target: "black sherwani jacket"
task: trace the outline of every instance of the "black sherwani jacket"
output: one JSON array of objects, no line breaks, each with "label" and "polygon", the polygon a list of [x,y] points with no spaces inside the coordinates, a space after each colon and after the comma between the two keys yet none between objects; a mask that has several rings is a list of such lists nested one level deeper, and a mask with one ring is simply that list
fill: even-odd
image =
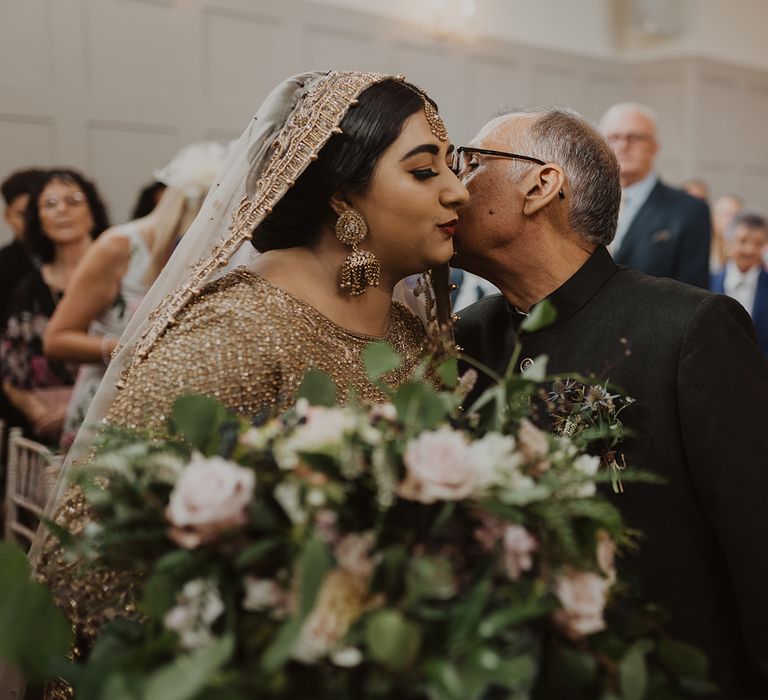
[{"label": "black sherwani jacket", "polygon": [[703,288],[708,289],[711,228],[709,210],[706,203],[680,190],[670,187],[659,181],[632,220],[614,256],[617,262],[657,277],[667,277]]},{"label": "black sherwani jacket", "polygon": [[[606,249],[600,246],[580,270],[548,298],[558,310],[557,321],[543,330],[521,336],[521,360],[548,355],[550,373],[592,373],[609,380],[638,401],[622,413],[623,423],[636,434],[622,446],[629,466],[659,473],[668,481],[664,486],[627,482],[624,493],[611,496],[630,526],[644,531],[638,552],[626,555],[620,564],[646,600],[663,605],[671,614],[670,635],[700,646],[709,657],[713,679],[729,700],[744,697],[768,698],[768,363],[758,350],[750,317],[736,301],[667,279],[657,279],[615,264]],[[503,374],[515,343],[519,314],[496,294],[460,312],[456,340],[467,354]],[[480,380],[474,395],[489,382]]]}]

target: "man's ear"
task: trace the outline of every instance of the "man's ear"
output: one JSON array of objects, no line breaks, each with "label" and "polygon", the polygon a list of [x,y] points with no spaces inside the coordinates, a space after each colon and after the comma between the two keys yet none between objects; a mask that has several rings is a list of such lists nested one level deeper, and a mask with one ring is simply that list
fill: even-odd
[{"label": "man's ear", "polygon": [[561,167],[554,163],[548,163],[535,171],[534,178],[529,184],[524,203],[523,213],[530,216],[536,213],[548,205],[552,201],[564,198],[563,189],[565,182],[565,176]]}]

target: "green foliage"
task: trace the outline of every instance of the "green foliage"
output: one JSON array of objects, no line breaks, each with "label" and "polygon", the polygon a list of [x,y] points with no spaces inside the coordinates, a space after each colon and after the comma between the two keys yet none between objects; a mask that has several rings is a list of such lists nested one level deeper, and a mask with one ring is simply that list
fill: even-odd
[{"label": "green foliage", "polygon": [[407,620],[400,611],[391,609],[383,609],[372,614],[367,620],[365,630],[365,643],[374,660],[395,671],[406,669],[412,662],[418,653],[421,643],[421,631],[419,626]]},{"label": "green foliage", "polygon": [[337,401],[337,388],[330,376],[325,373],[315,369],[309,369],[305,374],[297,391],[297,399],[306,398],[312,406],[323,406],[330,407],[336,405]]},{"label": "green foliage", "polygon": [[398,368],[402,362],[402,357],[393,347],[386,343],[382,342],[376,342],[368,345],[362,352],[362,359],[368,376],[373,383],[378,383],[386,373]]},{"label": "green foliage", "polygon": [[66,671],[68,665],[66,657],[72,637],[69,625],[63,614],[55,607],[50,593],[42,584],[32,580],[25,555],[15,546],[9,543],[0,543],[0,637],[0,657],[17,666],[30,680],[44,681]]},{"label": "green foliage", "polygon": [[191,447],[207,455],[218,454],[221,441],[220,429],[222,425],[228,418],[228,413],[224,407],[212,397],[199,395],[183,396],[176,400],[173,406],[171,420],[171,429],[173,433],[180,434]]},{"label": "green foliage", "polygon": [[521,333],[533,333],[549,326],[556,320],[557,312],[554,306],[549,300],[543,299],[534,305],[528,316],[522,323],[519,329]]},{"label": "green foliage", "polygon": [[275,638],[264,653],[261,660],[261,667],[268,672],[274,672],[286,661],[295,643],[304,621],[311,611],[326,574],[330,568],[331,562],[327,546],[317,538],[309,538],[304,546],[299,563],[300,578],[299,597],[299,604],[296,616],[292,618],[282,625]]}]

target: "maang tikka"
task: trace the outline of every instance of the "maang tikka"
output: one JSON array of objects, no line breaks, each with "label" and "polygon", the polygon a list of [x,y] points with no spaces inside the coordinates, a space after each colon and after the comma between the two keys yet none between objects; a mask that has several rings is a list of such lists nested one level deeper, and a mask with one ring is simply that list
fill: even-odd
[{"label": "maang tikka", "polygon": [[368,226],[366,221],[360,213],[353,209],[347,209],[340,214],[335,225],[335,232],[338,239],[342,242],[352,247],[352,252],[345,259],[340,271],[339,283],[341,288],[352,296],[358,296],[364,293],[369,286],[379,286],[381,271],[380,262],[372,252],[359,250],[357,246],[368,235]]}]

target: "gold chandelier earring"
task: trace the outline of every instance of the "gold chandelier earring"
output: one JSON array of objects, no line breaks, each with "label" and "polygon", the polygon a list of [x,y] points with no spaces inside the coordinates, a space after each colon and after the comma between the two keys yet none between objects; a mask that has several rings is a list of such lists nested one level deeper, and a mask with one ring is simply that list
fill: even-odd
[{"label": "gold chandelier earring", "polygon": [[371,252],[358,249],[358,244],[365,239],[368,233],[368,226],[366,221],[360,213],[353,209],[343,210],[335,223],[335,232],[338,239],[345,244],[352,247],[352,252],[346,257],[340,271],[339,283],[342,290],[353,296],[358,296],[364,293],[369,286],[379,286],[381,271],[380,261]]}]

